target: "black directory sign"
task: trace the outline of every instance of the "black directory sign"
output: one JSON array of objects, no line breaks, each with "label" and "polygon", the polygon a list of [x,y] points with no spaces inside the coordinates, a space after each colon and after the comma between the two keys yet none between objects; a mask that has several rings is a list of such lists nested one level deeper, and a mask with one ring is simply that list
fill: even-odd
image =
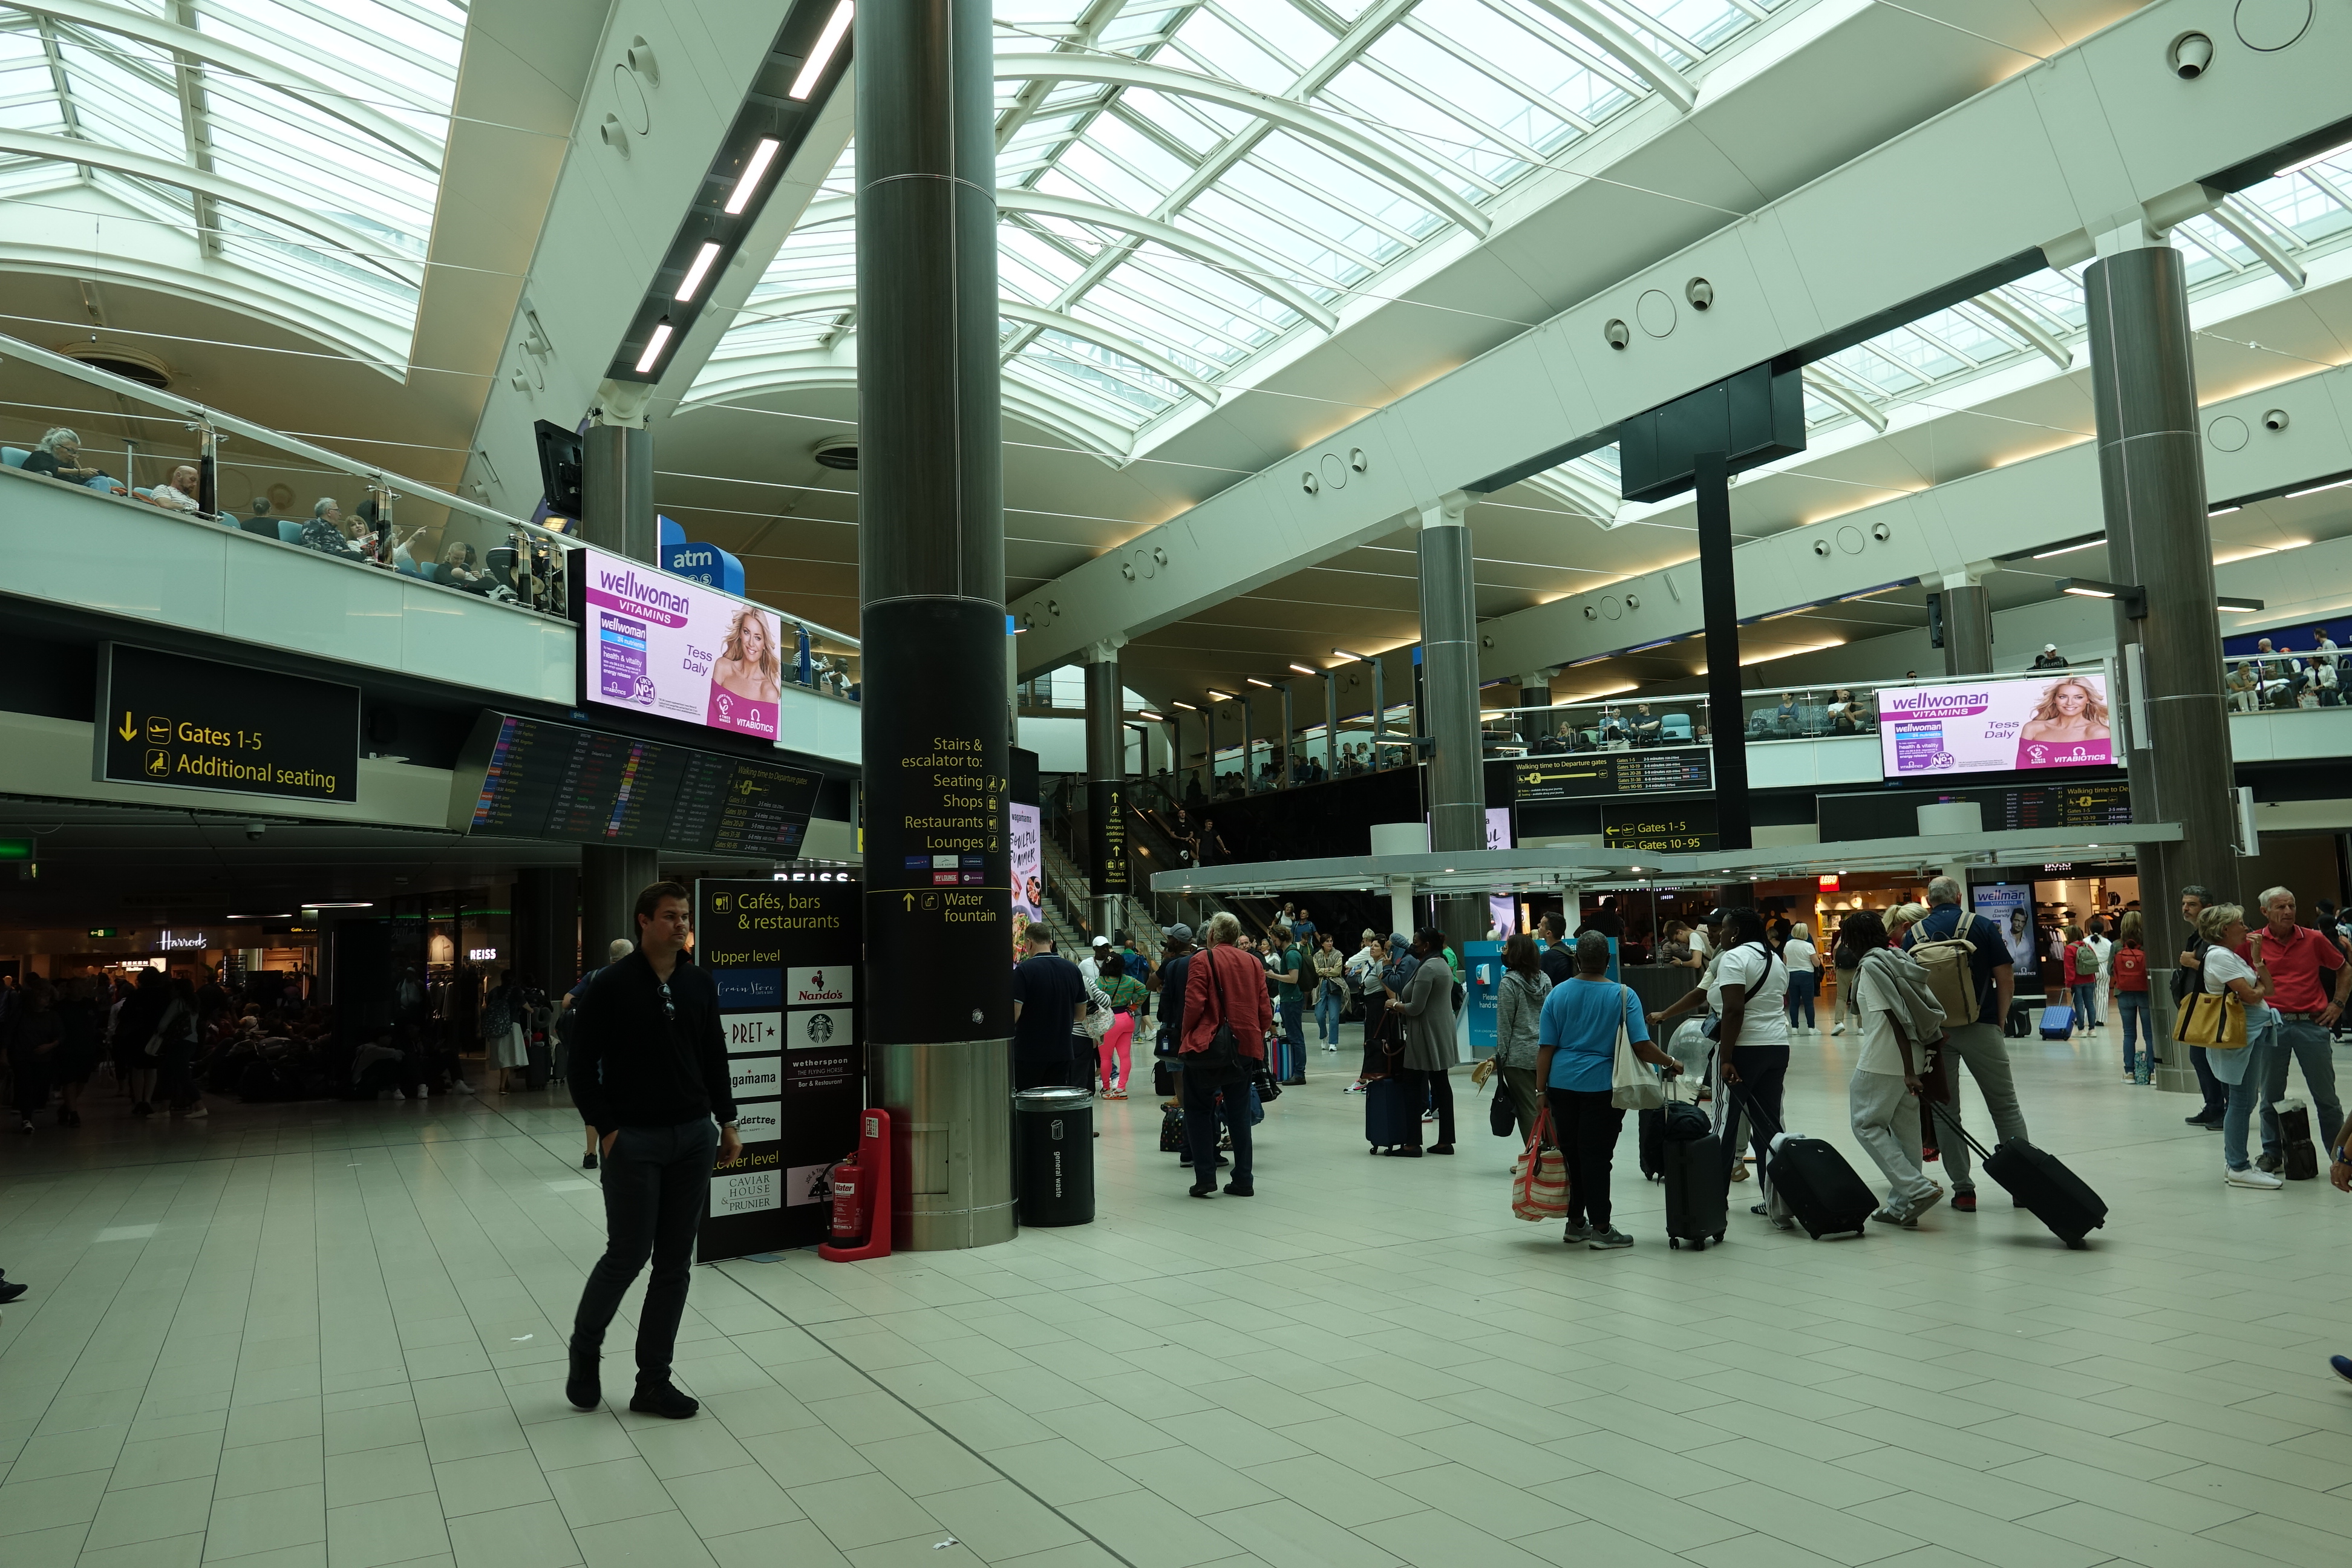
[{"label": "black directory sign", "polygon": [[448,826],[457,831],[641,847],[664,847],[758,858],[795,858],[821,782],[816,773],[777,761],[740,757],[486,710],[462,752],[453,780]]},{"label": "black directory sign", "polygon": [[858,887],[848,871],[793,872],[772,879],[700,879],[695,896],[696,961],[717,984],[741,1146],[735,1161],[716,1166],[697,1254],[702,1262],[808,1245],[824,1239],[830,1214],[832,1168],[855,1150],[865,1097],[864,1005],[856,992],[861,936]]},{"label": "black directory sign", "polygon": [[1529,804],[1584,798],[1707,791],[1712,788],[1711,751],[1706,745],[1539,755],[1522,758],[1512,764],[1516,803]]},{"label": "black directory sign", "polygon": [[1608,802],[1601,806],[1604,845],[1610,848],[1656,853],[1701,853],[1720,848],[1716,803],[1711,799],[1679,802]]},{"label": "black directory sign", "polygon": [[[919,981],[876,991],[868,1037],[881,1044],[986,1039],[1012,1035],[1009,953],[1013,931],[1009,817],[1011,749],[1003,720],[1005,620],[1001,608],[969,600],[907,599],[866,605],[861,624],[865,679],[869,697],[863,712],[862,828],[866,871],[866,928],[878,967],[903,955],[921,954]],[[900,694],[887,703],[870,700],[876,690]]]},{"label": "black directory sign", "polygon": [[93,779],[101,782],[154,784],[310,802],[356,802],[361,693],[355,687],[108,642],[99,648]]}]

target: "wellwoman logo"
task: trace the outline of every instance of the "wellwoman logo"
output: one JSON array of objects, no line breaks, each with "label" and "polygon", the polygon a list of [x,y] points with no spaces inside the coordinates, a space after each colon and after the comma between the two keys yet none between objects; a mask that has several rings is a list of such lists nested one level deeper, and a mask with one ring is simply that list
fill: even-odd
[{"label": "wellwoman logo", "polygon": [[1944,718],[1978,716],[1990,710],[1992,697],[1989,691],[1925,689],[1882,696],[1882,711],[1888,716]]},{"label": "wellwoman logo", "polygon": [[598,585],[606,593],[635,604],[659,609],[670,614],[684,616],[690,613],[690,597],[637,579],[633,570],[618,574],[599,570]]}]

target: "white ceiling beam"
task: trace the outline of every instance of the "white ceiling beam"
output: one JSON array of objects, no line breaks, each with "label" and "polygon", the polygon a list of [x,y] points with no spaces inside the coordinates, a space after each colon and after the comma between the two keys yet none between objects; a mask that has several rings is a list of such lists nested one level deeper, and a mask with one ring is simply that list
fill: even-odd
[{"label": "white ceiling beam", "polygon": [[216,36],[103,0],[34,0],[23,7],[36,15],[130,38],[248,78],[257,84],[285,93],[382,142],[437,174],[443,152],[438,142],[394,117],[289,68],[282,60],[238,47]]},{"label": "white ceiling beam", "polygon": [[66,163],[80,164],[182,189],[248,210],[326,242],[344,252],[352,265],[370,265],[412,288],[417,285],[418,262],[383,251],[380,239],[332,218],[320,216],[278,195],[178,162],[97,143],[33,132],[0,130],[0,152]]},{"label": "white ceiling beam", "polygon": [[2226,197],[2205,216],[2237,237],[2286,283],[2290,290],[2301,290],[2307,280],[2304,268],[2265,232],[2259,223],[2240,205],[2234,197]]},{"label": "white ceiling beam", "polygon": [[1632,33],[1582,0],[1530,0],[1531,4],[1585,37],[1642,78],[1686,113],[1695,107],[1699,92],[1695,83],[1640,42]]},{"label": "white ceiling beam", "polygon": [[[810,359],[818,350],[789,350],[716,362],[712,372],[698,381],[675,411],[678,416],[730,408],[744,399],[782,394],[817,391],[857,393],[856,364]],[[1064,438],[1076,449],[1121,466],[1130,454],[1125,433],[1037,390],[1008,378],[1001,391],[1004,413]],[[844,426],[856,426],[854,414],[841,419]]]},{"label": "white ceiling beam", "polygon": [[[1265,266],[1215,239],[1167,223],[1098,203],[1046,194],[1024,187],[1000,187],[996,194],[998,211],[1061,218],[1128,233],[1221,270],[1274,298],[1328,332],[1337,329],[1337,314],[1302,288],[1271,273]],[[854,218],[855,198],[838,197],[810,205],[799,228],[803,230]]]},{"label": "white ceiling beam", "polygon": [[[1004,319],[1042,330],[1057,331],[1109,350],[1180,385],[1213,405],[1219,395],[1215,385],[1139,341],[1108,327],[1015,300],[999,298],[999,314]],[[751,298],[745,306],[747,311],[765,316],[835,315],[854,310],[857,300],[856,288],[840,288]]]},{"label": "white ceiling beam", "polygon": [[1890,425],[1887,415],[1866,399],[1851,391],[1839,382],[1828,376],[1816,374],[1817,367],[1806,367],[1803,374],[1805,384],[1817,394],[1870,426],[1877,433],[1884,434]]},{"label": "white ceiling beam", "polygon": [[998,80],[1083,81],[1196,99],[1247,114],[1316,142],[1377,175],[1433,211],[1481,237],[1491,228],[1491,218],[1452,189],[1446,176],[1353,127],[1305,103],[1256,91],[1228,81],[1116,56],[1024,54],[998,54],[993,64]]},{"label": "white ceiling beam", "polygon": [[2073,360],[2072,350],[2042,327],[1997,289],[1969,301],[2018,333],[2062,370],[2071,370]]}]

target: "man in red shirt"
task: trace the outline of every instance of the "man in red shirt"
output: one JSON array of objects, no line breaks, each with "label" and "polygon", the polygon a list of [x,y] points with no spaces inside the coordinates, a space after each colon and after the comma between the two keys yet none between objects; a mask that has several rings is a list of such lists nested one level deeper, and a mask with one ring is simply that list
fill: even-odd
[{"label": "man in red shirt", "polygon": [[2287,1092],[2289,1056],[2301,1067],[2311,1098],[2310,1118],[2315,1140],[2326,1139],[2344,1125],[2331,1053],[2330,1029],[2344,1011],[2347,994],[2352,991],[2352,968],[2328,934],[2296,924],[2297,900],[2291,889],[2275,886],[2261,894],[2260,906],[2267,923],[2237,947],[2240,956],[2269,966],[2274,988],[2269,1003],[2279,1017],[2261,1097],[2263,1151],[2255,1163],[2264,1172],[2277,1173],[2283,1165],[2276,1103]]}]

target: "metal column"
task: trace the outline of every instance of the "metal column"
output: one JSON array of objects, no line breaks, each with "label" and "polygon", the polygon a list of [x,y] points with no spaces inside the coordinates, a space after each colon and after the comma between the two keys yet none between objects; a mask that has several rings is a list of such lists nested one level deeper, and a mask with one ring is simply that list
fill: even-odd
[{"label": "metal column", "polygon": [[1338,670],[1336,667],[1326,670],[1324,677],[1326,687],[1326,718],[1325,775],[1327,779],[1338,778],[1339,774],[1339,759],[1338,742],[1339,712],[1337,678]]},{"label": "metal column", "polygon": [[1943,650],[1946,675],[1959,676],[1990,673],[1993,668],[1991,616],[1989,592],[1972,572],[1946,574],[1941,591]]},{"label": "metal column", "polygon": [[1245,689],[1237,697],[1241,706],[1241,778],[1242,793],[1245,797],[1255,791],[1254,762],[1254,715],[1249,696]]},{"label": "metal column", "polygon": [[[1472,498],[1456,491],[1423,511],[1418,542],[1423,733],[1432,743],[1427,770],[1427,797],[1430,808],[1430,850],[1483,851],[1486,844],[1484,773],[1479,716],[1473,547],[1465,513]],[[1486,928],[1482,898],[1435,900],[1436,922],[1460,951],[1460,943],[1483,938]]]},{"label": "metal column", "polygon": [[1124,795],[1127,774],[1124,763],[1123,690],[1118,657],[1115,649],[1098,648],[1090,652],[1084,668],[1090,905],[1089,917],[1094,934],[1111,936],[1126,925],[1125,901],[1129,888],[1129,858],[1125,842]]},{"label": "metal column", "polygon": [[[642,562],[654,563],[657,552],[650,433],[644,422],[642,392],[607,382],[583,443],[581,536],[585,543]],[[615,939],[637,940],[633,910],[636,894],[660,878],[656,850],[584,845],[580,851],[581,947],[583,963],[592,967],[603,963],[609,943]]]},{"label": "metal column", "polygon": [[[1550,700],[1548,675],[1538,672],[1521,676],[1519,683],[1518,706],[1522,709],[1549,708]],[[1548,712],[1521,716],[1522,734],[1529,741],[1553,733],[1554,716]]]},{"label": "metal column", "polygon": [[[1007,845],[1003,574],[992,22],[988,0],[860,6],[855,28],[858,369],[862,463],[859,504],[866,952],[864,974],[872,1099],[892,1114],[893,1215],[897,1245],[918,1251],[1007,1241],[1015,1232],[1012,1164],[1009,850]],[[922,984],[907,984],[903,956],[923,953]]]},{"label": "metal column", "polygon": [[1722,452],[1703,452],[1695,456],[1696,501],[1707,674],[1710,734],[1719,846],[1726,850],[1752,847],[1751,813],[1745,745],[1745,718],[1740,673],[1737,591],[1729,513],[1727,459]]},{"label": "metal column", "polygon": [[1282,745],[1278,776],[1280,787],[1287,789],[1293,786],[1293,752],[1296,731],[1293,689],[1286,681],[1280,689],[1282,721]]},{"label": "metal column", "polygon": [[[2096,433],[2108,552],[2114,577],[2144,591],[2147,618],[2134,621],[2118,600],[2115,616],[2125,693],[2110,727],[2128,739],[2132,810],[2135,822],[2178,821],[2185,831],[2181,841],[2141,847],[2137,864],[2151,952],[2177,952],[2183,930],[2177,912],[2182,886],[2201,883],[2224,900],[2240,901],[2231,737],[2221,683],[2221,659],[2182,255],[2142,234],[2137,244],[2100,256],[2085,273]],[[2164,1042],[2156,1082],[2162,1089],[2194,1093],[2198,1085],[2184,1049],[2170,1043],[2170,993],[2151,987],[2153,1034]]]}]

